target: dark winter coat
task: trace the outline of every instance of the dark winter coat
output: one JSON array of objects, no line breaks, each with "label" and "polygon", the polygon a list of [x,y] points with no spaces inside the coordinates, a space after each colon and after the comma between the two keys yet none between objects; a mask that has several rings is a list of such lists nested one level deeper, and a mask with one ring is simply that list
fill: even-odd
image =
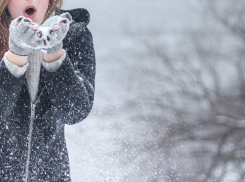
[{"label": "dark winter coat", "polygon": [[[64,134],[65,123],[71,125],[82,121],[90,112],[93,104],[94,96],[95,62],[95,55],[93,46],[92,35],[86,26],[89,22],[89,13],[84,9],[69,10],[74,20],[67,35],[63,41],[63,49],[67,50],[67,55],[63,63],[56,72],[48,72],[41,66],[40,79],[36,103],[31,104],[26,82],[25,75],[19,78],[12,75],[6,67],[3,60],[0,64],[0,182],[22,181],[26,174],[26,165],[29,160],[28,177],[27,181],[35,182],[39,181],[56,182],[70,181],[69,161]],[[28,161],[28,143],[31,143],[30,148],[30,157]],[[31,105],[36,108],[31,113]],[[58,14],[65,12],[61,10],[55,14]],[[32,128],[32,134],[29,136],[30,128]],[[31,123],[33,117],[32,126]]]}]

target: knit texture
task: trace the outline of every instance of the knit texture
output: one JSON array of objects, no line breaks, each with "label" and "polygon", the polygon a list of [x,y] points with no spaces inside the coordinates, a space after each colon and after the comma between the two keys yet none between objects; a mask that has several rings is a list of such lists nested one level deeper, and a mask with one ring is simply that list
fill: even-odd
[{"label": "knit texture", "polygon": [[9,41],[9,49],[14,53],[18,55],[22,55],[24,56],[30,54],[30,53],[33,49],[26,47],[17,46],[17,45],[13,40],[13,38],[10,38]]},{"label": "knit texture", "polygon": [[[9,29],[10,34],[9,39],[9,47],[11,51],[18,55],[28,55],[34,50],[43,49],[46,54],[50,54],[56,52],[62,48],[62,41],[66,35],[69,29],[72,19],[71,15],[67,12],[62,14],[58,16],[54,16],[54,11],[45,21],[40,27],[30,19],[23,16],[19,16],[19,17],[15,19],[9,18],[11,21]],[[54,30],[54,25],[58,25],[62,22],[67,22],[57,30]],[[31,25],[36,25],[36,27],[39,27],[38,30],[33,30]],[[38,36],[38,33],[41,34],[41,37]],[[27,21],[30,24],[26,24]],[[49,33],[53,31],[53,34]]]},{"label": "knit texture", "polygon": [[13,75],[18,78],[22,76],[26,71],[26,70],[29,65],[28,61],[23,67],[20,67],[12,63],[8,60],[6,56],[7,55],[7,51],[4,55],[3,60],[4,61],[6,66],[11,73]]},{"label": "knit texture", "polygon": [[[60,14],[62,15],[57,15],[47,19],[39,28],[38,31],[42,36],[40,39],[42,44],[40,45],[42,50],[47,52],[49,54],[56,52],[62,47],[62,41],[65,37],[68,31],[69,31],[70,25],[72,22],[72,16],[67,12],[65,13]],[[59,29],[57,30],[53,29],[55,25],[59,25]],[[65,24],[61,25],[62,21]],[[53,32],[53,34],[49,33],[52,32]]]},{"label": "knit texture", "polygon": [[[12,52],[18,55],[29,55],[32,51],[34,49],[39,45],[40,45],[41,40],[40,39],[37,35],[35,30],[33,30],[31,26],[29,24],[32,24],[38,26],[35,22],[34,24],[31,19],[21,16],[19,16],[19,17],[11,21],[9,28],[9,47]],[[28,25],[26,22],[30,22],[29,23]]]},{"label": "knit texture", "polygon": [[41,63],[45,69],[49,72],[55,72],[62,64],[66,56],[66,51],[64,51],[63,55],[58,60],[51,63],[48,63],[43,60],[42,54],[39,50],[35,50],[29,54],[27,62],[23,67],[19,67],[8,60],[5,53],[3,60],[4,60],[5,64],[8,69],[14,76],[18,78],[24,75],[25,71],[26,72],[25,76],[28,84],[28,89],[30,94],[31,100],[33,103],[35,101],[38,90],[40,75],[40,73]]}]

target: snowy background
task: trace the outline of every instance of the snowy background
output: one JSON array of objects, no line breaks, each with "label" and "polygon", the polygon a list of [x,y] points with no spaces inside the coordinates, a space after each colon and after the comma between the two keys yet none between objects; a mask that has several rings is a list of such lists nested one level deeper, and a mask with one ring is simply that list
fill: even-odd
[{"label": "snowy background", "polygon": [[[216,88],[212,81],[221,71],[225,80],[225,93],[236,93],[233,91],[229,92],[227,85],[234,84],[234,75],[229,67],[217,66],[218,70],[210,69],[215,67],[212,60],[209,67],[203,65],[205,56],[218,52],[217,47],[228,52],[229,46],[238,43],[220,27],[213,28],[218,23],[213,19],[206,18],[201,1],[189,0],[126,0],[122,1],[114,0],[66,0],[63,9],[84,8],[90,12],[91,20],[88,26],[93,35],[97,63],[95,100],[92,112],[83,122],[72,126],[66,126],[66,136],[71,168],[71,174],[73,182],[98,182],[103,181],[122,182],[181,181],[207,181],[211,179],[213,169],[217,167],[218,172],[214,172],[214,177],[222,173],[218,162],[209,158],[214,156],[217,147],[215,143],[207,139],[206,135],[211,136],[212,128],[205,129],[206,124],[210,121],[219,121],[213,111],[213,107],[221,104],[213,104],[217,95],[206,94]],[[188,73],[198,76],[202,69],[205,77],[203,85],[198,81],[192,80],[194,76],[188,77]],[[219,181],[226,178],[231,182],[240,179],[235,174],[228,173],[228,178],[221,177]],[[174,61],[187,58],[196,66],[192,67],[182,62]],[[174,93],[179,87],[185,88],[182,96]],[[195,42],[190,46],[195,45],[192,49],[186,48],[190,45],[184,40],[186,38]],[[218,37],[221,36],[227,38],[223,45]],[[219,157],[223,166],[229,161]],[[198,125],[192,124],[203,120],[209,121]],[[207,90],[202,98],[202,88]],[[196,141],[185,142],[193,137]],[[187,66],[187,71],[178,69]],[[161,63],[161,56],[165,58]],[[195,133],[201,135],[196,138]],[[229,142],[228,149],[232,149]],[[222,122],[227,120],[224,116]],[[180,74],[185,76],[176,77]],[[204,86],[199,89],[198,85]],[[241,44],[238,49],[242,49]],[[198,58],[202,54],[202,59]],[[195,155],[195,160],[191,159]]]},{"label": "snowy background", "polygon": [[[80,7],[88,10],[91,15],[91,20],[88,26],[93,35],[97,62],[96,87],[95,101],[93,110],[89,117],[81,123],[71,126],[66,126],[66,136],[71,168],[71,174],[73,182],[90,181],[130,181],[134,182],[139,181],[162,181],[166,178],[164,171],[166,165],[164,149],[158,148],[157,142],[163,138],[164,134],[164,127],[156,121],[146,122],[143,117],[142,120],[137,120],[131,119],[140,115],[144,116],[144,112],[155,112],[150,110],[145,110],[143,105],[134,107],[134,103],[144,91],[149,92],[155,86],[147,85],[140,86],[144,83],[138,83],[138,79],[142,80],[142,73],[137,66],[141,64],[141,58],[136,58],[131,55],[132,49],[140,49],[139,45],[134,42],[131,37],[126,36],[124,31],[125,27],[134,30],[147,30],[147,28],[163,29],[169,40],[169,43],[176,41],[183,31],[184,27],[197,26],[199,13],[198,8],[189,0],[156,0],[152,1],[144,0],[126,0],[122,1],[108,0],[70,0],[65,2],[63,9],[71,9]],[[130,74],[135,72],[134,77]],[[148,63],[152,63],[149,58]]]}]

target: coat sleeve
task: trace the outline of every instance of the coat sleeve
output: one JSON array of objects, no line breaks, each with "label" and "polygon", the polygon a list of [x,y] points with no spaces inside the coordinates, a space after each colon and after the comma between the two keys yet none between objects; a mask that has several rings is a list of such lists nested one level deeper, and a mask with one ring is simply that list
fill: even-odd
[{"label": "coat sleeve", "polygon": [[45,69],[42,69],[46,86],[51,102],[53,115],[52,116],[58,119],[62,119],[65,123],[70,125],[75,124],[81,121],[87,117],[90,112],[92,108],[94,99],[95,75],[95,54],[93,44],[92,35],[86,26],[86,24],[80,23],[75,23],[71,28],[63,42],[63,47],[67,53],[65,58],[61,66],[54,72],[49,72]]},{"label": "coat sleeve", "polygon": [[6,119],[12,112],[12,110],[16,102],[17,101],[25,80],[24,75],[17,77],[12,74],[7,67],[5,63],[6,62],[2,60],[0,63],[0,124],[2,121],[6,121]]}]

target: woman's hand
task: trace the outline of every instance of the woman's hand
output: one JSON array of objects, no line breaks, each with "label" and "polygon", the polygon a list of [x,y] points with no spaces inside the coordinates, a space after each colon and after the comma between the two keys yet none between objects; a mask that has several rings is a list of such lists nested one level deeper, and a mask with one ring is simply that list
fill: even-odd
[{"label": "woman's hand", "polygon": [[36,48],[40,45],[41,41],[40,42],[40,38],[37,34],[38,26],[38,24],[33,23],[31,19],[21,16],[12,21],[9,28],[9,34],[10,32],[9,39],[9,45],[10,51],[17,55],[23,56],[27,56],[28,55]]},{"label": "woman's hand", "polygon": [[41,51],[45,53],[46,54],[50,54],[54,53],[58,51],[62,48],[62,41],[65,37],[67,33],[69,30],[72,19],[71,15],[68,13],[67,13],[60,14],[62,15],[52,17],[46,20],[40,27],[37,31],[37,34],[41,40]]},{"label": "woman's hand", "polygon": [[[13,20],[10,25],[9,32],[10,32],[9,39],[9,47],[11,52],[8,52],[7,59],[8,57],[9,61],[19,66],[23,66],[26,62],[29,54],[35,49],[41,49],[45,53],[44,57],[46,62],[52,62],[62,55],[63,51],[61,51],[62,47],[62,41],[66,35],[69,30],[72,19],[71,15],[68,13],[64,13],[60,15],[52,17],[48,19],[39,27],[38,24],[33,23],[31,19],[21,16]],[[20,63],[15,61],[21,59],[15,59],[16,56],[23,56],[23,61]]]}]

